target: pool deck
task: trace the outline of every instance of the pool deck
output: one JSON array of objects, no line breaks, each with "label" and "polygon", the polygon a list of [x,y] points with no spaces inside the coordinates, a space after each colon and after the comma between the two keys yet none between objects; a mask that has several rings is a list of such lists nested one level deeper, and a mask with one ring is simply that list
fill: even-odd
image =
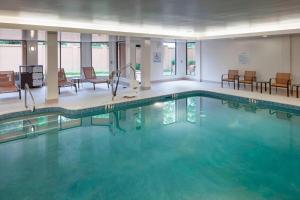
[{"label": "pool deck", "polygon": [[[55,107],[60,107],[71,110],[75,110],[105,105],[115,103],[120,103],[135,100],[182,92],[197,90],[203,90],[220,93],[256,99],[291,105],[300,106],[300,97],[298,100],[295,96],[291,97],[286,97],[285,90],[281,90],[279,89],[277,94],[273,91],[271,95],[267,92],[260,93],[260,90],[258,91],[251,92],[249,86],[245,89],[235,90],[231,87],[230,88],[226,85],[222,89],[218,83],[214,83],[200,82],[188,80],[179,80],[175,81],[153,83],[150,90],[141,90],[137,97],[130,99],[122,98],[128,92],[128,88],[119,87],[118,95],[112,103],[111,97],[111,89],[108,90],[106,84],[100,84],[96,86],[96,90],[94,92],[92,85],[88,83],[84,83],[80,88],[77,94],[75,93],[74,89],[68,88],[62,88],[60,97],[58,103],[45,103],[45,87],[31,90],[36,101],[36,108]],[[22,100],[18,100],[18,93],[4,94],[0,94],[0,115],[26,110],[24,106],[24,93],[22,90]]]}]

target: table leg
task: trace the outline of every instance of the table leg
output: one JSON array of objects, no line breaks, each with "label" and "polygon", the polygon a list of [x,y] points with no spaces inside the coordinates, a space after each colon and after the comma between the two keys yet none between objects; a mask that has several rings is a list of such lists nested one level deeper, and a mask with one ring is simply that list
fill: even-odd
[{"label": "table leg", "polygon": [[267,83],[265,82],[264,84],[265,88],[265,93],[267,90]]},{"label": "table leg", "polygon": [[296,97],[299,98],[299,86],[296,86]]},{"label": "table leg", "polygon": [[262,89],[263,83],[261,81],[260,86],[260,93],[262,93]]}]

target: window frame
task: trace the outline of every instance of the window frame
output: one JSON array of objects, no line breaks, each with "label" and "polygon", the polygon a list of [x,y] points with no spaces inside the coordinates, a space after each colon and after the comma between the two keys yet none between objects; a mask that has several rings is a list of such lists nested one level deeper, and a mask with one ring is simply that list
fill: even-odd
[{"label": "window frame", "polygon": [[[188,62],[188,44],[192,43],[195,44],[195,48],[194,49],[196,52],[196,42],[186,42],[186,75],[189,76],[196,76],[196,74],[192,75],[193,74],[188,74],[188,65],[189,67]],[[195,67],[196,65],[196,58],[195,60]],[[195,51],[195,55],[196,57],[196,53]]]},{"label": "window frame", "polygon": [[[178,51],[177,46],[177,42],[176,41],[172,42],[171,42],[165,41],[167,42],[163,42],[163,44],[166,43],[171,43],[175,44],[175,65],[174,74],[171,73],[170,75],[164,75],[164,69],[163,72],[163,76],[167,77],[176,76],[177,74],[177,49]],[[163,66],[162,66],[163,68],[165,67]]]}]

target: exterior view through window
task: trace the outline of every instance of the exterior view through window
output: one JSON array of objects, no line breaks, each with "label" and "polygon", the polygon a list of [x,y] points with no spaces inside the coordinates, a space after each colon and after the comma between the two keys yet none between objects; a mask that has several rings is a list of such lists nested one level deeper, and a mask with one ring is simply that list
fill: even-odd
[{"label": "exterior view through window", "polygon": [[99,76],[108,76],[109,74],[109,45],[108,43],[100,42],[93,42],[92,45],[92,66],[94,67],[96,75]]},{"label": "exterior view through window", "polygon": [[163,55],[164,53],[163,60],[163,75],[166,76],[176,75],[176,43],[174,42],[167,42],[163,43]]},{"label": "exterior view through window", "polygon": [[0,71],[10,71],[19,72],[19,66],[22,65],[22,31],[20,30],[6,29],[0,29]]},{"label": "exterior view through window", "polygon": [[60,67],[64,69],[67,77],[80,77],[81,69],[81,64],[80,43],[80,33],[71,33],[61,32],[59,36],[60,36],[60,44],[59,49],[60,47],[60,53],[59,51],[60,58],[58,59],[60,62]]},{"label": "exterior view through window", "polygon": [[186,74],[189,75],[193,75],[194,77],[196,70],[196,62],[195,51],[196,43],[194,42],[187,42],[186,45],[187,56],[186,59],[187,57],[186,64],[187,62]]}]

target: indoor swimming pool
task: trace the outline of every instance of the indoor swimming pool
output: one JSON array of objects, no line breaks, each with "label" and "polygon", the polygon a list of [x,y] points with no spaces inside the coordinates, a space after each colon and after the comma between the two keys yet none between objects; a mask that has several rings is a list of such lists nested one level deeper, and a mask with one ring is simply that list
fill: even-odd
[{"label": "indoor swimming pool", "polygon": [[[59,113],[49,113],[0,121],[0,155],[0,199],[81,199],[112,199],[125,200],[142,199],[146,200],[205,199],[281,199],[300,199],[300,116],[296,113],[265,107],[260,107],[253,103],[242,103],[238,101],[213,98],[202,96],[189,96],[183,98],[173,99],[102,113],[95,112],[89,116],[66,116]],[[14,140],[6,142],[7,137]]]}]

